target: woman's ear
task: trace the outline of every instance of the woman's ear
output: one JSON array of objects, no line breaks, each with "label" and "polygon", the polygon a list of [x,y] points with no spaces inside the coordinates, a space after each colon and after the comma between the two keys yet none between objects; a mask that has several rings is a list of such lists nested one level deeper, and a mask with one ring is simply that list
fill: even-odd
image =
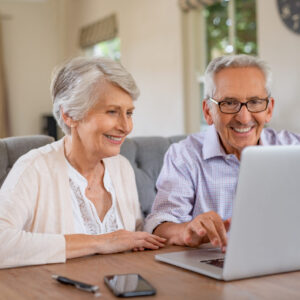
[{"label": "woman's ear", "polygon": [[75,127],[77,123],[78,122],[74,121],[70,116],[69,118],[69,115],[64,112],[62,107],[60,107],[60,112],[64,122],[67,126],[71,128],[71,127]]}]

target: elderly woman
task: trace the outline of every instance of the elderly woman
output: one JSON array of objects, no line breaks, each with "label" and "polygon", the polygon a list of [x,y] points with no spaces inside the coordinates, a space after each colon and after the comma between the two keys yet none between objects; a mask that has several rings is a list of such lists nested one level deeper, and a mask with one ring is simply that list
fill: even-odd
[{"label": "elderly woman", "polygon": [[3,185],[0,192],[0,267],[8,267],[49,263],[65,262],[66,259],[98,253],[102,254],[120,252],[128,250],[158,249],[164,245],[164,239],[145,232],[134,232],[142,229],[142,218],[139,205],[133,169],[128,161],[118,153],[125,138],[132,130],[133,101],[138,97],[139,92],[131,75],[118,63],[106,58],[75,58],[59,69],[54,76],[51,87],[53,102],[53,113],[59,125],[66,135],[63,139],[27,153],[16,162]]}]

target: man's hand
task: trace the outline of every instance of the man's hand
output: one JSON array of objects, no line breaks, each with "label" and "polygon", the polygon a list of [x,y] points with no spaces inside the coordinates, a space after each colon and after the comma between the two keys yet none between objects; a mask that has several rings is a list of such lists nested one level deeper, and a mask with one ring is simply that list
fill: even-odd
[{"label": "man's hand", "polygon": [[226,251],[227,243],[227,232],[230,226],[231,218],[224,221],[221,218],[216,212],[212,211],[198,215],[196,218],[189,222],[179,224],[171,222],[165,222],[156,227],[154,231],[155,234],[168,239],[168,243],[178,245],[184,245],[194,247],[198,246],[203,243],[211,242],[213,246],[219,246],[224,253]]},{"label": "man's hand", "polygon": [[191,221],[186,223],[181,233],[181,237],[184,244],[188,246],[195,247],[203,243],[211,242],[212,246],[219,246],[224,253],[226,251],[227,243],[227,231],[229,230],[231,218],[224,221],[221,218],[216,212],[212,211],[206,213],[199,215]]}]

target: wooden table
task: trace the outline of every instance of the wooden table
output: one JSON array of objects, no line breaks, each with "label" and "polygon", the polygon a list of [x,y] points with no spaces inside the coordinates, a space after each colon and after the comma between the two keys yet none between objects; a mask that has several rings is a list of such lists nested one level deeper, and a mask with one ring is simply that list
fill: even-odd
[{"label": "wooden table", "polygon": [[[183,247],[170,246],[157,251],[147,251],[134,253],[130,252],[126,253],[106,255],[97,255],[69,260],[64,264],[53,264],[0,270],[0,300],[39,299],[116,299],[103,282],[103,275],[127,273],[139,273],[151,283],[157,290],[157,296],[138,297],[132,299],[182,299],[186,300],[195,299],[300,299],[300,272],[295,272],[229,282],[221,282],[193,272],[160,262],[155,261],[154,256],[157,252],[183,251]],[[97,298],[92,294],[59,283],[51,278],[51,274],[57,274],[100,286],[102,296]]]}]

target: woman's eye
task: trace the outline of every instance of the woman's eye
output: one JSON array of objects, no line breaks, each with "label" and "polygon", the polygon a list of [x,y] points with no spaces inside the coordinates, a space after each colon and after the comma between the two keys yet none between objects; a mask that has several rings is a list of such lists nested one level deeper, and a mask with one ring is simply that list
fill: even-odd
[{"label": "woman's eye", "polygon": [[109,110],[108,113],[111,114],[116,114],[118,112],[114,110]]}]

